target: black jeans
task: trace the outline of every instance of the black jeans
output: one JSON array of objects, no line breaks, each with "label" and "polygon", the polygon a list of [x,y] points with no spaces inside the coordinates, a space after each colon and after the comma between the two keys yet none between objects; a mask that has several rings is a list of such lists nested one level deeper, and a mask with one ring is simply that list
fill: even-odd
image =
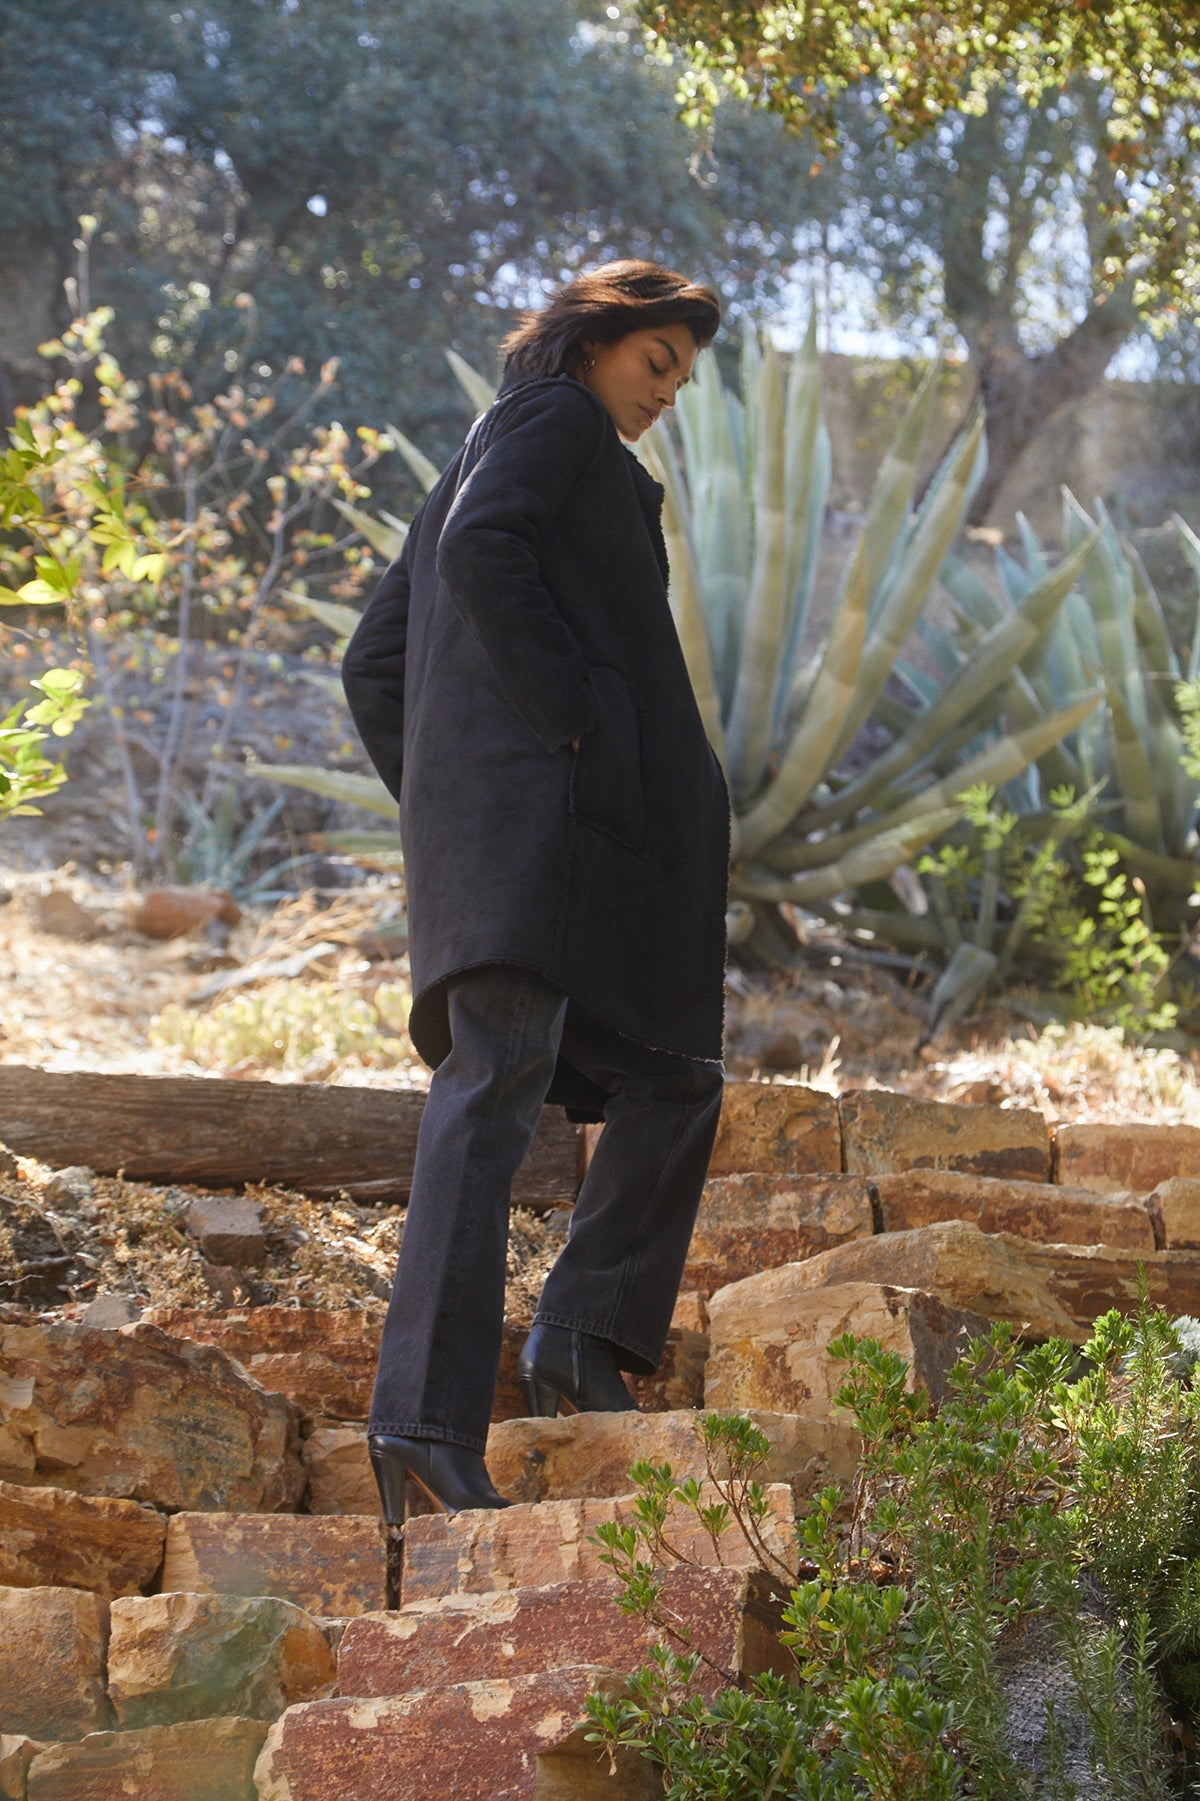
[{"label": "black jeans", "polygon": [[576,1203],[566,1243],[543,1287],[537,1320],[574,1328],[610,1342],[622,1368],[649,1374],[662,1355],[716,1131],[724,1079],[720,1066],[661,1052],[585,1021],[567,1023],[567,999],[533,971],[490,964],[452,977],[447,991],[453,1048],[434,1074],[418,1134],[413,1182],[396,1276],[383,1334],[370,1418],[371,1431],[442,1440],[484,1450],[502,1342],[508,1214],[512,1179],[529,1147],[559,1054],[609,1095],[600,1136]]}]

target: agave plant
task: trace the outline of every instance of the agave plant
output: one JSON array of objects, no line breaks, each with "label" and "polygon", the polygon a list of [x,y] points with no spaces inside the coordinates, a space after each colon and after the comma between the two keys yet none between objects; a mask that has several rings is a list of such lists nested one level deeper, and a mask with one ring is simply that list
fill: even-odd
[{"label": "agave plant", "polygon": [[[1176,915],[1197,881],[1197,807],[1200,785],[1187,763],[1178,695],[1180,684],[1200,677],[1200,608],[1186,664],[1175,653],[1158,596],[1134,547],[1118,534],[1101,501],[1095,503],[1095,520],[1065,488],[1063,492],[1064,542],[1085,551],[1076,588],[1015,675],[1017,705],[1050,705],[1099,682],[1108,705],[1069,734],[1057,751],[1057,778],[1078,788],[1095,786],[1111,842],[1147,887],[1164,919]],[[1001,549],[997,553],[998,595],[959,565],[949,564],[943,576],[960,609],[960,638],[964,644],[1014,606],[1044,577],[1047,556],[1028,522],[1018,518],[1024,561]],[[1174,521],[1195,574],[1200,579],[1200,542],[1181,519]]]},{"label": "agave plant", "polygon": [[[984,459],[982,416],[973,416],[916,499],[918,462],[935,392],[936,366],[921,381],[881,468],[815,655],[807,652],[816,565],[830,478],[829,437],[822,422],[815,319],[789,368],[768,337],[745,339],[739,399],[724,386],[715,359],[702,361],[671,422],[648,433],[640,453],[665,489],[664,523],[672,569],[672,606],[706,728],[728,776],[735,817],[732,889],[735,934],[773,959],[780,951],[772,915],[781,902],[814,908],[892,873],[960,818],[963,792],[983,784],[1000,788],[1042,758],[1097,707],[1102,690],[1076,691],[1063,705],[1034,702],[1018,723],[1004,713],[1005,684],[1062,606],[1092,546],[1087,540],[1032,583],[1020,606],[995,622],[944,684],[918,679],[919,705],[898,720],[887,687],[959,532]],[[888,746],[850,774],[846,755],[869,723],[885,726]]]}]

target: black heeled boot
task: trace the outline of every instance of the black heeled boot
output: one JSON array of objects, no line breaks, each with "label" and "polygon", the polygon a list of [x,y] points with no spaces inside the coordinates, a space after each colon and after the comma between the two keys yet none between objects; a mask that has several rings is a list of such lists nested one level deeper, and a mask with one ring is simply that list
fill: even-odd
[{"label": "black heeled boot", "polygon": [[514,1504],[497,1493],[488,1474],[482,1453],[445,1441],[372,1433],[368,1438],[369,1453],[387,1525],[402,1526],[406,1517],[406,1492],[409,1482],[416,1484],[440,1510],[450,1514],[473,1509],[500,1509]]},{"label": "black heeled boot", "polygon": [[574,1412],[603,1412],[638,1411],[637,1405],[624,1383],[612,1347],[606,1341],[572,1328],[534,1323],[518,1360],[518,1379],[530,1417],[556,1417],[560,1402]]}]

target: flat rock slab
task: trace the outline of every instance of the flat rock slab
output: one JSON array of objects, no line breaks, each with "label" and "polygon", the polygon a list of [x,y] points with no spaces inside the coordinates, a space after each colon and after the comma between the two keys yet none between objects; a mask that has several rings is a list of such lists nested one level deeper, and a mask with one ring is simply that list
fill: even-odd
[{"label": "flat rock slab", "polygon": [[1142,1251],[1156,1249],[1154,1226],[1146,1205],[1130,1196],[1101,1197],[1089,1190],[1046,1183],[1007,1180],[947,1170],[914,1169],[876,1177],[873,1183],[883,1232],[905,1231],[945,1220],[966,1219],[988,1234],[1005,1233],[1049,1243],[1099,1244]]},{"label": "flat rock slab", "polygon": [[390,1698],[324,1700],[290,1709],[270,1730],[255,1771],[258,1801],[448,1801],[533,1801],[539,1754],[550,1753],[571,1735],[592,1689],[613,1686],[612,1672],[584,1664],[537,1674],[439,1687]]},{"label": "flat rock slab", "polygon": [[161,1585],[164,1592],[279,1597],[314,1615],[346,1617],[386,1607],[384,1529],[379,1517],[268,1516],[224,1513],[180,1513],[169,1519]]},{"label": "flat rock slab", "polygon": [[859,1176],[742,1173],[706,1182],[683,1276],[684,1288],[709,1295],[728,1283],[782,1264],[798,1261],[843,1242],[872,1235],[874,1228],[872,1197],[866,1178]]},{"label": "flat rock slab", "polygon": [[[706,1479],[710,1473],[696,1412],[675,1412],[656,1415],[594,1414],[503,1422],[490,1429],[487,1450],[488,1469],[501,1493],[520,1502],[621,1496],[632,1491],[629,1469],[639,1460],[670,1466],[675,1477]],[[750,1416],[769,1441],[769,1454],[757,1477],[766,1482],[788,1483],[799,1501],[834,1481],[851,1480],[861,1452],[858,1435],[846,1424],[779,1413],[755,1412]],[[729,1469],[718,1457],[711,1472],[724,1479]]]},{"label": "flat rock slab", "polygon": [[718,1130],[709,1167],[710,1178],[750,1171],[782,1173],[833,1173],[842,1170],[841,1140],[836,1099],[823,1092],[796,1085],[729,1081],[725,1086]]},{"label": "flat rock slab", "polygon": [[[1046,1245],[1007,1234],[986,1235],[967,1221],[944,1221],[908,1231],[882,1234],[871,1240],[841,1246],[790,1268],[790,1283],[796,1290],[855,1281],[888,1282],[936,1295],[948,1305],[1008,1323],[1022,1336],[1039,1339],[1057,1336],[1083,1343],[1098,1316],[1113,1307],[1129,1312],[1137,1305],[1138,1271],[1144,1269],[1150,1300],[1174,1313],[1200,1314],[1200,1253],[1189,1251],[1144,1252],[1104,1246]],[[712,1300],[714,1356],[720,1295]],[[710,1361],[709,1405],[713,1405]]]},{"label": "flat rock slab", "polygon": [[[648,1660],[660,1635],[643,1620],[622,1612],[618,1603],[623,1586],[615,1579],[594,1578],[538,1587],[412,1603],[395,1612],[366,1616],[348,1624],[338,1654],[339,1691],[358,1697],[392,1696],[441,1684],[521,1676],[590,1659],[630,1672]],[[718,1669],[705,1668],[707,1693],[766,1671],[795,1675],[795,1659],[779,1644],[783,1609],[778,1588],[758,1571],[678,1568],[663,1574],[662,1604],[681,1636],[673,1646],[702,1652]]]},{"label": "flat rock slab", "polygon": [[0,1588],[0,1732],[45,1740],[72,1739],[108,1726],[111,1720],[105,1688],[106,1605],[93,1595],[77,1589],[44,1587],[40,1588]]},{"label": "flat rock slab", "polygon": [[306,1613],[287,1601],[265,1596],[246,1598],[207,1594],[166,1593],[120,1600],[113,1604],[108,1659],[108,1692],[119,1726],[129,1729],[225,1716],[274,1720],[290,1705],[334,1693],[336,1685],[336,1659],[320,1626]]},{"label": "flat rock slab", "polygon": [[1126,1191],[1145,1194],[1172,1177],[1200,1178],[1200,1127],[1183,1125],[1123,1124],[1060,1124],[1054,1134],[1055,1179],[1059,1182],[1108,1193]]},{"label": "flat rock slab", "polygon": [[175,1337],[216,1345],[237,1361],[263,1388],[286,1396],[303,1415],[366,1420],[368,1413],[382,1330],[382,1314],[350,1309],[332,1310],[263,1306],[219,1311],[180,1308],[158,1309],[148,1317],[165,1332]]},{"label": "flat rock slab", "polygon": [[172,1801],[255,1801],[253,1768],[267,1731],[264,1721],[217,1719],[138,1730],[93,1733],[74,1744],[53,1745],[34,1758],[28,1770],[28,1801]]},{"label": "flat rock slab", "polygon": [[[705,1404],[716,1410],[783,1409],[817,1419],[831,1416],[835,1396],[846,1378],[846,1365],[829,1358],[829,1342],[846,1332],[879,1341],[885,1350],[899,1354],[909,1363],[908,1388],[922,1387],[935,1396],[944,1392],[946,1375],[972,1338],[988,1331],[988,1321],[978,1314],[946,1305],[937,1295],[910,1287],[853,1279],[818,1288],[802,1279],[808,1265],[798,1263],[729,1286],[712,1299],[712,1340]],[[845,1486],[854,1472],[832,1471]]]},{"label": "flat rock slab", "polygon": [[1011,1180],[1047,1182],[1051,1179],[1051,1148],[1049,1130],[1041,1112],[1031,1109],[1012,1109],[937,1102],[881,1090],[850,1092],[839,1100],[845,1170],[874,1175],[917,1168],[949,1169]]},{"label": "flat rock slab", "polygon": [[217,1347],[185,1342],[141,1323],[109,1332],[71,1324],[0,1325],[0,1479],[144,1501],[164,1510],[222,1508],[269,1511],[295,1506],[303,1487],[296,1411],[280,1396],[265,1392]]},{"label": "flat rock slab", "polygon": [[[418,1516],[406,1524],[400,1601],[435,1600],[454,1593],[478,1593],[611,1575],[591,1537],[602,1523],[633,1518],[633,1498],[561,1500],[494,1510]],[[777,1483],[765,1487],[770,1509],[763,1530],[764,1541],[776,1556],[791,1556],[796,1507],[789,1486]],[[667,1537],[682,1557],[707,1566],[718,1562],[710,1539],[690,1513],[676,1508],[669,1519]],[[719,1541],[724,1566],[744,1569],[760,1562],[732,1523]]]},{"label": "flat rock slab", "polygon": [[166,1527],[164,1516],[138,1503],[126,1500],[78,1495],[57,1487],[36,1487],[0,1482],[0,1584],[22,1587],[47,1586],[89,1589],[105,1600],[141,1592],[154,1580],[162,1561]]},{"label": "flat rock slab", "polygon": [[[884,1283],[935,1295],[948,1307],[965,1309],[991,1320],[1003,1320],[1028,1337],[1079,1336],[1075,1319],[1060,1304],[1047,1283],[1046,1274],[1023,1255],[1027,1242],[1010,1235],[987,1235],[966,1221],[945,1221],[908,1231],[882,1234],[867,1242],[842,1246],[792,1268],[790,1282],[795,1291],[850,1282]],[[1060,1247],[1063,1258],[1070,1256],[1071,1247]]]}]

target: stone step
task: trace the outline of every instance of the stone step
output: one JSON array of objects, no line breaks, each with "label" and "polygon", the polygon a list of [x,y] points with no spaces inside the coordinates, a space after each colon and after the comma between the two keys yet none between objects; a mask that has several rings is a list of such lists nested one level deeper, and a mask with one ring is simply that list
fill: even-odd
[{"label": "stone step", "polygon": [[218,1345],[266,1389],[286,1396],[306,1416],[324,1415],[347,1420],[367,1418],[382,1327],[382,1313],[353,1309],[328,1310],[271,1306],[218,1310],[161,1307],[147,1316],[167,1334],[194,1342]]},{"label": "stone step", "polygon": [[166,1528],[165,1517],[148,1507],[128,1500],[81,1496],[64,1489],[0,1482],[0,1584],[17,1587],[67,1587],[91,1590],[104,1600],[141,1592],[152,1584],[162,1562]]},{"label": "stone step", "polygon": [[[632,1672],[647,1660],[660,1635],[642,1620],[622,1612],[617,1602],[622,1589],[615,1577],[593,1577],[540,1586],[411,1602],[397,1611],[364,1616],[348,1623],[338,1654],[338,1692],[353,1697],[393,1696],[452,1683],[525,1676],[585,1660]],[[663,1572],[662,1604],[680,1634],[673,1648],[701,1653],[707,1660],[701,1683],[709,1693],[767,1671],[793,1676],[796,1662],[779,1642],[783,1610],[777,1587],[759,1571],[679,1567]]]},{"label": "stone step", "polygon": [[842,1167],[848,1172],[876,1175],[916,1168],[950,1169],[1012,1180],[1050,1181],[1051,1175],[1051,1143],[1048,1125],[1039,1110],[1020,1108],[1003,1108],[926,1100],[883,1090],[867,1090],[845,1093],[838,1102],[842,1141]]},{"label": "stone step", "polygon": [[1110,1246],[1152,1253],[1157,1248],[1154,1223],[1146,1203],[1133,1195],[1099,1195],[1087,1189],[975,1175],[949,1170],[915,1169],[874,1177],[872,1185],[882,1232],[904,1231],[948,1220],[966,1220],[988,1234],[1006,1233],[1043,1242]]},{"label": "stone step", "polygon": [[[505,1421],[491,1426],[487,1449],[488,1468],[501,1493],[522,1503],[627,1495],[633,1486],[628,1473],[634,1462],[669,1463],[677,1477],[706,1476],[707,1468],[699,1432],[700,1416],[695,1409],[654,1414],[586,1414]],[[859,1452],[859,1436],[844,1422],[759,1412],[752,1416],[772,1445],[761,1479],[788,1482],[800,1502],[831,1482],[851,1480]],[[309,1503],[314,1514],[367,1514],[378,1508],[376,1489],[367,1453],[365,1427],[357,1423],[326,1422],[314,1431],[304,1445],[311,1476]]]},{"label": "stone step", "polygon": [[[670,1466],[675,1477],[706,1479],[710,1473],[700,1431],[701,1417],[692,1410],[653,1415],[597,1413],[504,1422],[490,1429],[487,1453],[489,1471],[502,1493],[523,1503],[628,1495],[632,1487],[628,1471],[638,1461]],[[759,1475],[763,1482],[788,1484],[798,1505],[832,1482],[850,1482],[861,1450],[859,1435],[845,1422],[757,1410],[750,1416],[769,1441],[769,1452]],[[712,1474],[727,1476],[727,1467],[719,1463]]]},{"label": "stone step", "polygon": [[268,1596],[241,1598],[215,1594],[167,1593],[113,1602],[107,1661],[108,1693],[118,1727],[132,1729],[228,1716],[274,1721],[289,1705],[336,1693],[337,1662],[321,1624],[291,1602]]},{"label": "stone step", "polygon": [[1144,1195],[1172,1177],[1200,1179],[1200,1126],[1129,1123],[1059,1124],[1054,1135],[1054,1175],[1057,1182],[1104,1192],[1134,1192]]},{"label": "stone step", "polygon": [[27,1767],[27,1801],[126,1801],[132,1796],[145,1801],[255,1801],[253,1767],[268,1730],[265,1721],[222,1718],[124,1731],[96,1731],[75,1742],[49,1745],[34,1756]]},{"label": "stone step", "polygon": [[793,1084],[768,1084],[750,1081],[725,1083],[721,1113],[709,1168],[710,1177],[753,1171],[780,1173],[836,1173],[843,1168],[837,1100],[824,1092]]},{"label": "stone step", "polygon": [[909,1387],[921,1386],[936,1396],[944,1391],[946,1374],[971,1339],[989,1330],[989,1321],[981,1314],[946,1305],[937,1293],[871,1280],[849,1280],[817,1286],[804,1278],[813,1265],[799,1262],[721,1289],[712,1301],[712,1350],[707,1371],[706,1404],[717,1411],[736,1412],[764,1408],[804,1414],[806,1421],[829,1418],[847,1369],[827,1355],[830,1342],[845,1333],[877,1340],[885,1350],[902,1356],[910,1365]]},{"label": "stone step", "polygon": [[[410,1519],[405,1528],[400,1603],[436,1599],[452,1594],[514,1589],[609,1575],[592,1536],[603,1522],[633,1519],[633,1496],[551,1501],[499,1510],[423,1515]],[[707,1533],[687,1510],[675,1509],[669,1519],[667,1536],[681,1557],[699,1564],[746,1568],[761,1562],[732,1522],[720,1539],[720,1559]],[[775,1557],[785,1560],[792,1556],[796,1507],[790,1487],[782,1482],[765,1486],[769,1512],[763,1527],[764,1544]]]},{"label": "stone step", "polygon": [[385,1532],[377,1511],[368,1517],[207,1513],[177,1513],[168,1522],[161,1585],[164,1592],[279,1597],[315,1616],[344,1618],[386,1607]]},{"label": "stone step", "polygon": [[650,1801],[662,1792],[660,1774],[636,1754],[621,1759],[615,1777],[606,1758],[576,1730],[588,1694],[596,1689],[611,1693],[624,1687],[624,1676],[595,1665],[574,1665],[535,1674],[442,1686],[394,1697],[330,1699],[290,1708],[269,1731],[255,1770],[257,1801],[448,1801],[589,1801],[602,1795],[610,1801]]},{"label": "stone step", "polygon": [[861,1176],[745,1173],[717,1178],[706,1182],[682,1280],[686,1289],[708,1295],[728,1283],[784,1263],[798,1261],[843,1242],[872,1235],[875,1229],[872,1195],[867,1179]]},{"label": "stone step", "polygon": [[[1144,1269],[1150,1300],[1174,1314],[1200,1312],[1200,1253],[1192,1251],[1141,1251],[1100,1245],[1046,1244],[1008,1234],[986,1235],[970,1222],[952,1220],[837,1246],[806,1261],[740,1284],[739,1310],[746,1310],[760,1292],[753,1284],[768,1284],[761,1292],[777,1294],[780,1283],[798,1291],[847,1282],[879,1282],[920,1289],[950,1305],[1010,1323],[1021,1335],[1037,1339],[1057,1335],[1082,1343],[1098,1315],[1113,1307],[1127,1311],[1137,1305],[1139,1270]],[[710,1301],[712,1357],[717,1355],[718,1322],[728,1289]],[[705,1400],[711,1402],[712,1360]]]},{"label": "stone step", "polygon": [[138,1324],[114,1330],[37,1321],[0,1324],[0,1479],[20,1484],[51,1485],[81,1493],[144,1501],[161,1510],[221,1508],[269,1511],[298,1504],[304,1478],[299,1452],[298,1415],[286,1400],[259,1387],[219,1348],[170,1337],[154,1326]]}]

